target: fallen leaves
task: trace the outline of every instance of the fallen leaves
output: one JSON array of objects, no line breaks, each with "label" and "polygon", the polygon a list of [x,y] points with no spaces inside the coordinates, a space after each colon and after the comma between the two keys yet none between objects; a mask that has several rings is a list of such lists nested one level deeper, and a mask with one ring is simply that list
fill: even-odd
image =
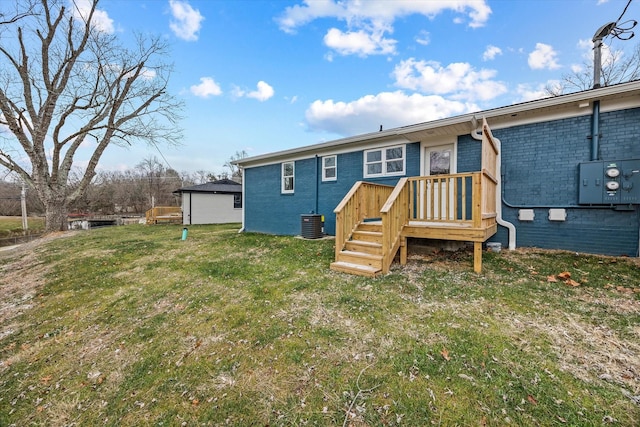
[{"label": "fallen leaves", "polygon": [[571,273],[567,271],[565,271],[558,274],[557,277],[562,280],[569,280],[571,277]]},{"label": "fallen leaves", "polygon": [[[571,273],[567,271],[564,271],[556,275],[548,275],[546,281],[549,283],[556,283],[561,281],[568,286],[577,287],[584,283],[588,283],[588,279],[586,277],[582,277],[580,282],[576,281],[571,278]],[[624,293],[631,294],[636,293],[640,293],[640,287],[633,287],[629,286],[615,285],[611,283],[604,284],[604,289],[613,289],[619,292]]]},{"label": "fallen leaves", "polygon": [[640,293],[640,287],[627,287],[620,285],[614,285],[610,283],[608,283],[603,287],[606,289],[614,289],[619,292],[630,294],[633,293]]},{"label": "fallen leaves", "polygon": [[555,275],[551,275],[547,277],[547,282],[551,283],[555,283],[559,280],[560,280],[565,284],[572,287],[577,287],[581,285],[582,284],[572,279],[571,278],[571,273],[567,271],[565,271]]},{"label": "fallen leaves", "polygon": [[564,281],[565,284],[569,286],[576,287],[581,285],[580,283],[575,281],[571,279],[568,279]]},{"label": "fallen leaves", "polygon": [[447,349],[443,347],[442,351],[440,353],[445,360],[447,361],[451,360],[450,359],[449,353]]}]

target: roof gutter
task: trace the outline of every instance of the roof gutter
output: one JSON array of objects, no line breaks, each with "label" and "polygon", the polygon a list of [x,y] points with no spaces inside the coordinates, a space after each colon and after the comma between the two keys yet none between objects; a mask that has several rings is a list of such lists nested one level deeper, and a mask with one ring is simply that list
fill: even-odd
[{"label": "roof gutter", "polygon": [[637,90],[640,86],[640,81],[635,81],[588,90],[580,92],[541,99],[457,116],[375,132],[368,133],[316,144],[259,155],[236,160],[231,163],[240,166],[251,167],[251,165],[269,160],[275,160],[279,158],[286,158],[293,155],[302,155],[308,153],[310,158],[319,150],[327,150],[360,142],[364,143],[396,136],[402,136],[416,132],[454,125],[459,125],[474,120],[478,114],[488,119],[495,117],[514,115],[527,111],[543,109],[555,106],[594,100],[625,93],[633,89]]}]

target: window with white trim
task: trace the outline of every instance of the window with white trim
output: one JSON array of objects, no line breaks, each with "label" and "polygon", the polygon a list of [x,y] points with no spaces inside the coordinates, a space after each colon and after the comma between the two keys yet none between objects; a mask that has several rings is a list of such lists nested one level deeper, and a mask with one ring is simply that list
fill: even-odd
[{"label": "window with white trim", "polygon": [[405,144],[399,146],[387,147],[379,149],[368,150],[364,151],[364,177],[378,177],[389,176],[404,175],[406,163],[405,156]]},{"label": "window with white trim", "polygon": [[337,158],[336,154],[331,156],[326,156],[322,158],[322,181],[333,181],[337,180]]},{"label": "window with white trim", "polygon": [[286,194],[289,193],[294,193],[295,164],[294,162],[282,162],[281,177],[281,192]]}]

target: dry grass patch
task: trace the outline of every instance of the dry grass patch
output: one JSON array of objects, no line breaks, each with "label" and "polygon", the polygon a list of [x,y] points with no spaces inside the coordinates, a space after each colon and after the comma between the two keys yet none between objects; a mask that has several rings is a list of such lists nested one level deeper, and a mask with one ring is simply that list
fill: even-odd
[{"label": "dry grass patch", "polygon": [[[10,319],[11,331],[0,338],[0,425],[268,425],[277,426],[300,425],[598,425],[614,420],[623,426],[640,423],[638,396],[639,295],[605,287],[609,282],[640,281],[636,265],[628,260],[541,251],[486,253],[483,275],[471,272],[471,252],[413,254],[405,267],[394,265],[391,274],[373,280],[329,271],[328,266],[334,254],[333,242],[237,233],[235,227],[191,226],[188,241],[179,241],[181,226],[131,226],[80,233],[61,245],[51,240],[35,259],[17,255],[2,260],[6,272],[11,264],[23,262],[22,271],[39,272],[39,277],[16,274],[14,280],[40,280],[29,301]],[[577,287],[546,281],[547,276],[565,271],[586,282]],[[2,292],[0,303],[19,307],[20,294]]]}]

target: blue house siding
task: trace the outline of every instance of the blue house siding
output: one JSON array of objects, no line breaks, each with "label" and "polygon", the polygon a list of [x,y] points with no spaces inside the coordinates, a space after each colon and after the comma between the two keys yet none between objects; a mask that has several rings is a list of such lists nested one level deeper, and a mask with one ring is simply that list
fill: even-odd
[{"label": "blue house siding", "polygon": [[295,171],[294,194],[281,194],[281,164],[269,165],[245,170],[245,231],[287,235],[295,235],[300,233],[301,227],[301,219],[299,215],[312,212],[315,207],[315,188],[314,181],[316,172],[314,159],[295,161]]},{"label": "blue house siding", "polygon": [[[351,188],[355,182],[364,180],[368,182],[394,186],[401,177],[363,178],[363,150],[337,155],[337,180],[332,182],[320,182],[319,213],[325,215],[325,232],[331,235],[335,235],[335,215],[333,212],[336,207]],[[406,157],[406,176],[415,176],[420,174],[420,143],[407,143],[405,155]]]},{"label": "blue house siding", "polygon": [[[502,165],[503,217],[517,227],[517,246],[525,246],[562,249],[611,255],[637,256],[640,221],[640,211],[637,205],[632,211],[615,211],[609,208],[578,206],[578,163],[591,160],[591,115],[495,130],[494,135],[500,139],[502,146]],[[599,160],[614,160],[640,158],[640,109],[636,108],[601,114]],[[480,144],[469,136],[459,137],[458,152],[458,172],[478,171],[480,165]],[[548,221],[548,208],[567,208],[566,222]],[[534,209],[535,217],[533,222],[518,221],[518,209]],[[498,232],[491,240],[507,243],[509,234],[500,226]]]},{"label": "blue house siding", "polygon": [[[333,211],[356,181],[363,181],[363,150],[337,155],[337,180],[322,182],[321,157],[312,158],[295,161],[294,194],[281,194],[281,163],[277,164],[248,168],[244,172],[245,188],[245,230],[249,231],[285,235],[298,235],[301,230],[301,214],[316,213],[324,215],[325,219],[324,229],[326,234],[335,235],[335,215]],[[406,143],[406,176],[420,175],[420,143]],[[384,178],[367,178],[366,181],[395,186],[400,177],[386,177]]]}]

